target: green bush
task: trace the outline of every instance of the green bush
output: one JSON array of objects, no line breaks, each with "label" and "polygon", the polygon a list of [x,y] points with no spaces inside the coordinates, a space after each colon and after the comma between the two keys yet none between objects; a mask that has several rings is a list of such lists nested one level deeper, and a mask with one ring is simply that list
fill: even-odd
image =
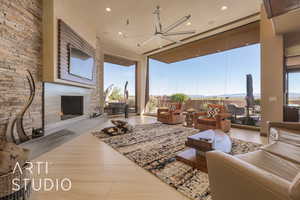
[{"label": "green bush", "polygon": [[114,88],[113,89],[113,90],[110,96],[109,95],[109,100],[114,101],[121,101],[123,97],[122,93],[120,88],[116,87]]},{"label": "green bush", "polygon": [[259,99],[255,99],[254,102],[255,105],[260,105],[261,104],[261,100]]},{"label": "green bush", "polygon": [[186,95],[182,93],[179,93],[171,95],[171,101],[179,103],[183,103],[189,99],[190,98]]}]

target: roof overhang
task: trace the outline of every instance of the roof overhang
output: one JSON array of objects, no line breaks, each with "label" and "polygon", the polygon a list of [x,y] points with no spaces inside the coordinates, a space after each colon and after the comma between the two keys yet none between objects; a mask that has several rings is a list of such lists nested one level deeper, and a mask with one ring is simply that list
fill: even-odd
[{"label": "roof overhang", "polygon": [[258,43],[260,42],[260,25],[259,21],[255,21],[239,27],[202,38],[167,50],[150,55],[148,57],[165,63],[171,63],[202,56],[210,54],[228,50],[245,46]]},{"label": "roof overhang", "polygon": [[126,58],[116,56],[112,55],[105,54],[104,57],[104,62],[106,62],[114,64],[123,66],[127,66],[128,67],[136,64],[138,62],[131,60],[130,60]]}]

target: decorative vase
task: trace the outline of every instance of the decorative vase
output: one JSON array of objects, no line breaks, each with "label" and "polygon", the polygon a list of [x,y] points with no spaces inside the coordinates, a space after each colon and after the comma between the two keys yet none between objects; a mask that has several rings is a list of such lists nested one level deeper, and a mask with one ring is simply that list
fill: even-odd
[{"label": "decorative vase", "polygon": [[[0,176],[0,200],[25,200],[29,199],[31,192],[31,181],[23,181],[26,179],[31,179],[31,175],[28,170],[26,170],[27,165],[22,166],[22,172],[18,170]],[[16,187],[13,183],[13,180],[18,180],[17,182],[20,187],[17,191],[16,189],[15,191]],[[26,185],[24,184],[27,183]]]}]

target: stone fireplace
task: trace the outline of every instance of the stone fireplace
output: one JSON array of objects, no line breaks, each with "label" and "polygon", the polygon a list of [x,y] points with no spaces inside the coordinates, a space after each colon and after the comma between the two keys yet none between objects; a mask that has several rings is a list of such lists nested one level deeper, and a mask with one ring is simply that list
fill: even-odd
[{"label": "stone fireplace", "polygon": [[84,97],[82,96],[61,96],[61,120],[66,120],[81,116],[82,114],[83,116]]},{"label": "stone fireplace", "polygon": [[91,113],[95,112],[95,103],[93,99],[93,89],[84,88],[80,87],[58,84],[52,83],[44,83],[44,117],[45,133],[48,134],[53,132],[64,128],[68,125],[81,120],[89,118]]}]

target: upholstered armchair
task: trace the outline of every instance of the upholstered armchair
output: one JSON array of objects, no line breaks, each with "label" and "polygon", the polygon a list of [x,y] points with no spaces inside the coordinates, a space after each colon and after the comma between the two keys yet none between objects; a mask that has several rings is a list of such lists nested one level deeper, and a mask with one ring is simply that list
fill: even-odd
[{"label": "upholstered armchair", "polygon": [[231,114],[226,112],[225,106],[221,105],[213,104],[209,104],[208,107],[209,111],[196,113],[194,115],[194,126],[195,128],[200,130],[215,129],[220,129],[226,132],[230,131],[231,125],[231,121],[226,119],[232,116],[231,115]]},{"label": "upholstered armchair", "polygon": [[216,151],[206,153],[211,193],[214,200],[273,200],[300,200],[300,147],[299,143],[300,133],[300,123],[269,122],[269,135],[270,143],[262,147],[256,151],[234,156]]},{"label": "upholstered armchair", "polygon": [[183,122],[182,108],[182,104],[175,103],[171,103],[169,107],[166,107],[158,108],[157,115],[157,120],[163,123],[170,124],[179,124]]}]

